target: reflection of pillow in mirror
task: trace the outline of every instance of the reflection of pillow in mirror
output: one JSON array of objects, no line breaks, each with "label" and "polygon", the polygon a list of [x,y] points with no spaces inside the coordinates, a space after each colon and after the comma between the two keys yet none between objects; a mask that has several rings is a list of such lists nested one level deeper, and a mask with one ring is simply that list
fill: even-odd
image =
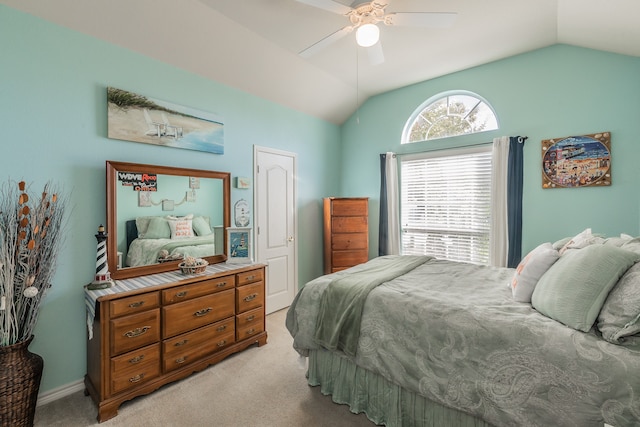
[{"label": "reflection of pillow in mirror", "polygon": [[145,234],[148,228],[150,222],[152,218],[157,218],[154,216],[146,216],[144,217],[138,217],[135,219],[137,232],[139,238],[144,238],[144,234]]},{"label": "reflection of pillow in mirror", "polygon": [[168,223],[171,231],[170,235],[171,239],[186,238],[194,236],[193,232],[192,223],[192,219],[180,219],[178,220],[169,220]]},{"label": "reflection of pillow in mirror", "polygon": [[203,216],[197,216],[193,218],[192,224],[194,232],[197,236],[201,236],[208,235],[212,233],[212,231],[208,222]]},{"label": "reflection of pillow in mirror", "polygon": [[147,228],[142,238],[147,239],[171,238],[171,231],[167,220],[163,218],[159,217],[154,217],[149,220]]}]

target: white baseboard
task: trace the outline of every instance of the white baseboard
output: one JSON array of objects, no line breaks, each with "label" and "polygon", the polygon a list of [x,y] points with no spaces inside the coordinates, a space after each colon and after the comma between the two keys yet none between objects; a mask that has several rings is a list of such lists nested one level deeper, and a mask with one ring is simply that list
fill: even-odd
[{"label": "white baseboard", "polygon": [[74,393],[85,389],[84,382],[82,379],[77,381],[54,389],[38,395],[37,406],[41,406],[67,396]]}]

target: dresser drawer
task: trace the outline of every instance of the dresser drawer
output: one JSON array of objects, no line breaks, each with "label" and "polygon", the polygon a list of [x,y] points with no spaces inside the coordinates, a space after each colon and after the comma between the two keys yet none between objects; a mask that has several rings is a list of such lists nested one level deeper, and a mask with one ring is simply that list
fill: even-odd
[{"label": "dresser drawer", "polygon": [[109,304],[110,317],[113,318],[136,313],[158,307],[159,305],[159,296],[158,292],[151,292],[110,301]]},{"label": "dresser drawer", "polygon": [[258,333],[264,331],[264,307],[261,307],[236,315],[236,338],[238,341],[249,338]]},{"label": "dresser drawer", "polygon": [[162,300],[163,304],[168,304],[185,301],[216,292],[233,288],[235,285],[235,276],[231,275],[219,278],[176,287],[162,291]]},{"label": "dresser drawer", "polygon": [[190,351],[212,340],[216,340],[219,336],[228,335],[229,332],[234,333],[235,331],[234,318],[229,318],[224,320],[175,337],[164,341],[162,345],[164,357],[178,355],[186,351]]},{"label": "dresser drawer", "polygon": [[337,250],[368,249],[368,235],[365,233],[342,233],[340,234],[336,234],[332,236],[331,246],[333,250]]},{"label": "dresser drawer", "polygon": [[163,344],[163,371],[166,372],[179,368],[197,360],[202,357],[224,348],[235,343],[235,336],[234,317],[200,328],[196,330],[165,341]]},{"label": "dresser drawer", "polygon": [[368,232],[368,218],[363,216],[355,216],[353,217],[333,217],[331,221],[331,233],[364,233]]},{"label": "dresser drawer", "polygon": [[160,375],[160,344],[155,344],[111,359],[111,393],[115,394],[143,383]]},{"label": "dresser drawer", "polygon": [[160,340],[160,310],[157,308],[140,313],[114,319],[110,321],[110,336],[111,354],[116,355],[151,344]]},{"label": "dresser drawer", "polygon": [[261,281],[264,279],[263,273],[264,269],[257,269],[246,272],[240,273],[237,274],[237,286],[241,286],[250,283]]},{"label": "dresser drawer", "polygon": [[338,267],[353,266],[358,264],[363,263],[368,261],[368,252],[365,250],[353,250],[349,251],[332,251],[332,262],[334,267]]},{"label": "dresser drawer", "polygon": [[197,328],[234,315],[234,289],[219,292],[187,301],[170,305],[162,308],[163,312],[162,322],[163,330],[163,337],[168,338]]},{"label": "dresser drawer", "polygon": [[368,213],[368,199],[352,199],[346,200],[334,199],[331,204],[331,215],[336,216],[366,216]]},{"label": "dresser drawer", "polygon": [[263,306],[264,306],[264,282],[259,282],[236,288],[236,313],[242,313],[249,310]]}]

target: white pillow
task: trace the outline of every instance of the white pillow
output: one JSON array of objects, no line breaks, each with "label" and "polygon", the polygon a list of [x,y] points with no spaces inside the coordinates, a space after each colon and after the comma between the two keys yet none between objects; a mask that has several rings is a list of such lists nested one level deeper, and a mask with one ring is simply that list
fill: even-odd
[{"label": "white pillow", "polygon": [[559,251],[559,254],[562,255],[569,249],[581,249],[585,247],[595,243],[599,241],[603,242],[603,239],[593,235],[591,228],[587,228],[567,242]]},{"label": "white pillow", "polygon": [[171,230],[171,239],[183,238],[194,237],[192,225],[192,219],[181,218],[183,219],[168,219],[169,226]]},{"label": "white pillow", "polygon": [[527,254],[518,265],[510,285],[514,300],[520,302],[531,302],[531,298],[537,283],[544,273],[557,261],[560,256],[559,252],[553,248],[552,243],[543,243]]}]

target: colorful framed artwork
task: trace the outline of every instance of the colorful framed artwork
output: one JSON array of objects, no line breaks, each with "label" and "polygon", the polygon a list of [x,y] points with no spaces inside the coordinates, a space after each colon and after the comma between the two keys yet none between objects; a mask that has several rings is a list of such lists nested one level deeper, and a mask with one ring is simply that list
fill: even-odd
[{"label": "colorful framed artwork", "polygon": [[248,263],[252,262],[251,252],[252,254],[252,239],[251,228],[235,228],[229,227],[227,230],[227,263]]},{"label": "colorful framed artwork", "polygon": [[542,140],[542,187],[546,189],[557,188],[598,187],[611,185],[611,144],[610,131],[592,134]]},{"label": "colorful framed artwork", "polygon": [[224,130],[222,121],[214,114],[156,99],[119,89],[107,87],[108,113],[108,137],[114,139],[201,151],[217,154],[224,154]]}]

